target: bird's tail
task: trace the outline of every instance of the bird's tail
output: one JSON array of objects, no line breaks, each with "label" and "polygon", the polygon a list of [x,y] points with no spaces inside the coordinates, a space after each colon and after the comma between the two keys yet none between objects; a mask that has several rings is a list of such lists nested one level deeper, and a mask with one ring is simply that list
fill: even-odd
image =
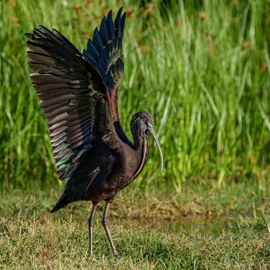
[{"label": "bird's tail", "polygon": [[51,213],[55,212],[62,208],[66,206],[70,201],[66,195],[67,194],[63,194],[58,201],[54,207],[50,212]]}]

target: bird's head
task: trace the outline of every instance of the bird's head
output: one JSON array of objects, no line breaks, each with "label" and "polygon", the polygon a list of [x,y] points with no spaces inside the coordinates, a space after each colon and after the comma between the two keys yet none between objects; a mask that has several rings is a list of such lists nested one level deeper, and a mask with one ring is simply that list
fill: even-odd
[{"label": "bird's head", "polygon": [[154,122],[153,118],[150,113],[146,112],[138,112],[133,115],[131,122],[131,129],[133,134],[137,133],[140,136],[146,139],[147,140],[149,132],[151,134],[158,148],[161,162],[161,171],[163,171],[163,157],[161,148],[157,137],[155,133],[153,128],[154,124]]}]

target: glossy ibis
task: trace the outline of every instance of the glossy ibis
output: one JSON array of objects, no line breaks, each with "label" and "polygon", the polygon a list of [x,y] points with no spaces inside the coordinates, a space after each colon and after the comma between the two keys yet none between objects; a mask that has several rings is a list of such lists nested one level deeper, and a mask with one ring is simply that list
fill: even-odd
[{"label": "glossy ibis", "polygon": [[118,254],[107,226],[107,214],[108,206],[118,192],[134,180],[139,174],[147,161],[148,151],[148,134],[152,135],[159,149],[162,168],[163,164],[162,153],[157,138],[153,130],[153,119],[148,112],[140,112],[133,114],[131,122],[131,129],[133,137],[133,143],[127,138],[120,124],[118,113],[118,82],[124,70],[122,47],[122,41],[124,32],[125,16],[120,8],[113,22],[111,10],[102,20],[99,29],[95,29],[92,40],[88,40],[87,47],[82,53],[73,46],[61,33],[54,29],[49,30],[43,26],[36,27],[32,33],[26,33],[28,49],[29,65],[32,71],[31,78],[48,121],[51,143],[56,163],[57,172],[61,180],[68,179],[62,195],[51,212],[54,212],[72,202],[80,200],[90,200],[93,205],[88,222],[89,238],[89,254],[92,254],[92,229],[95,210],[98,202],[105,201],[102,223],[114,255]]}]

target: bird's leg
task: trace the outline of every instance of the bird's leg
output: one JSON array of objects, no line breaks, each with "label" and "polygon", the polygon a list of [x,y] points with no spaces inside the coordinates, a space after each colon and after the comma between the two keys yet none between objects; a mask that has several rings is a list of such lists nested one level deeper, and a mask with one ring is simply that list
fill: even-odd
[{"label": "bird's leg", "polygon": [[91,212],[89,217],[88,224],[88,235],[89,243],[88,254],[89,256],[93,254],[92,239],[92,233],[94,221],[94,215],[96,208],[97,205],[95,204],[93,204]]},{"label": "bird's leg", "polygon": [[117,257],[119,256],[114,244],[111,236],[107,226],[107,212],[109,204],[109,203],[107,200],[103,211],[102,224],[104,228],[112,250],[114,256]]}]

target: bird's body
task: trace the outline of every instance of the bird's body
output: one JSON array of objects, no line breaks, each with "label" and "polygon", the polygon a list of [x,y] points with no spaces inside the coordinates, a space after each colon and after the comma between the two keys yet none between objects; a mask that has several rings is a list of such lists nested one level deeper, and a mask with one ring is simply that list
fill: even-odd
[{"label": "bird's body", "polygon": [[140,167],[143,167],[147,159],[147,150],[143,161],[144,145],[139,145],[137,149],[125,143],[119,138],[112,138],[115,136],[111,133],[106,135],[97,142],[95,142],[95,145],[81,157],[81,161],[76,170],[67,183],[65,191],[53,211],[57,210],[74,201],[83,200],[89,200],[96,204],[104,200],[111,201],[118,192],[126,186],[138,175]]},{"label": "bird's body", "polygon": [[153,122],[151,115],[146,112],[140,112],[133,115],[131,122],[131,129],[133,137],[133,143],[127,138],[121,126],[118,114],[118,82],[124,70],[122,50],[122,42],[124,29],[125,15],[120,8],[114,22],[111,11],[102,20],[100,30],[96,29],[94,33],[93,40],[89,40],[85,51],[81,53],[61,34],[55,28],[51,31],[42,26],[35,29],[32,34],[25,34],[28,38],[28,47],[29,65],[33,72],[31,77],[48,121],[50,136],[58,174],[60,179],[67,179],[65,190],[52,211],[52,213],[72,202],[80,200],[92,201],[93,206],[89,220],[89,253],[92,253],[92,229],[94,213],[97,204],[101,201],[106,201],[103,217],[104,225],[111,246],[115,255],[117,253],[106,225],[106,218],[108,203],[112,201],[117,193],[135,179],[146,163],[148,152],[148,146],[147,141],[149,132],[153,135],[154,139],[158,143],[152,128]]}]

